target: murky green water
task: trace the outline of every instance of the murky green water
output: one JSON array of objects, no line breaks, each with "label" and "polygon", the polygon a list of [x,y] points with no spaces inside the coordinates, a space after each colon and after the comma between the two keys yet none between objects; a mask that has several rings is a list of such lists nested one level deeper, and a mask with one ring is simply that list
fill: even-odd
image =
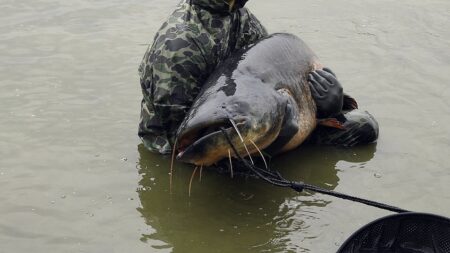
[{"label": "murky green water", "polygon": [[[190,166],[177,165],[173,193],[169,194],[168,159],[144,151],[136,135],[141,94],[138,81],[137,68],[146,47],[177,1],[157,0],[144,1],[92,0],[65,1],[47,0],[0,0],[0,252],[334,252],[351,233],[364,224],[388,212],[317,194],[299,194],[267,185],[260,181],[242,178],[234,179],[205,170],[201,182],[194,181],[192,197],[188,198],[188,183],[192,170]],[[339,76],[347,91],[379,120],[382,134],[377,145],[352,149],[322,148],[304,148],[277,158],[273,163],[287,177],[393,204],[409,209],[450,216],[450,88],[450,29],[450,4],[447,0],[409,1],[374,0],[318,0],[251,0],[249,6],[271,32],[283,31],[300,35]]]}]

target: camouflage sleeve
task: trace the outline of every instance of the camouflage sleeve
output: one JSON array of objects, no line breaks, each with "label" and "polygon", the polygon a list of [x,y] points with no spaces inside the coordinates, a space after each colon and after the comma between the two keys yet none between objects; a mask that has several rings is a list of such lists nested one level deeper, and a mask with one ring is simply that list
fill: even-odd
[{"label": "camouflage sleeve", "polygon": [[195,44],[180,39],[164,50],[160,52],[156,57],[153,70],[154,81],[158,83],[154,91],[153,103],[155,114],[160,116],[160,122],[166,130],[169,139],[173,139],[175,134],[185,115],[189,109],[198,93],[201,86],[200,81],[202,74],[201,70],[206,68],[205,60],[202,56],[195,53],[200,51]]},{"label": "camouflage sleeve", "polygon": [[149,148],[166,154],[170,149],[174,141],[175,135],[178,128],[198,93],[203,79],[203,71],[206,67],[206,62],[201,54],[197,44],[185,34],[184,36],[177,35],[177,39],[162,41],[158,41],[152,46],[152,50],[147,53],[141,66],[141,82],[144,98],[142,104],[140,130],[141,136],[146,135],[150,137],[146,139]]},{"label": "camouflage sleeve", "polygon": [[240,10],[241,20],[240,37],[237,42],[236,49],[239,49],[248,45],[254,43],[269,35],[266,29],[254,15],[246,8],[241,8]]}]

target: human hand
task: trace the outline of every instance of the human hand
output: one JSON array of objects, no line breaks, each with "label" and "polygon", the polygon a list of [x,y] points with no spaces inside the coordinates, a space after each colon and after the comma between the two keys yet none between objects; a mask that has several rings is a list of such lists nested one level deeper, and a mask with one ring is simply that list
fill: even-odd
[{"label": "human hand", "polygon": [[310,73],[308,79],[311,90],[312,95],[317,107],[317,118],[324,118],[331,117],[341,112],[343,104],[343,90],[342,86],[338,80],[333,72],[329,68],[325,68],[322,70],[317,70]]}]

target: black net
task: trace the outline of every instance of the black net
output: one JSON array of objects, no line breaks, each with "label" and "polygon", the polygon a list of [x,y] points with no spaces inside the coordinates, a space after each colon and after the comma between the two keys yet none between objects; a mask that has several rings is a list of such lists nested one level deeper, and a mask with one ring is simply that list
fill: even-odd
[{"label": "black net", "polygon": [[389,216],[382,218],[371,223],[362,228],[351,236],[342,246],[337,253],[450,253],[450,219],[430,214],[416,213],[404,213]]}]

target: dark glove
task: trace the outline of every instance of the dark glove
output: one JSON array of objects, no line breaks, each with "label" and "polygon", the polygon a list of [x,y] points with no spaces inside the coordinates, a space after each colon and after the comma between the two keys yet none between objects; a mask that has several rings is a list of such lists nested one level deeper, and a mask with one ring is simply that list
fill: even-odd
[{"label": "dark glove", "polygon": [[342,111],[343,103],[343,89],[340,83],[336,78],[335,74],[328,68],[324,68],[323,70],[317,70],[310,73],[308,79],[310,86],[312,95],[317,107],[317,118],[325,118],[332,117],[338,114]]}]

